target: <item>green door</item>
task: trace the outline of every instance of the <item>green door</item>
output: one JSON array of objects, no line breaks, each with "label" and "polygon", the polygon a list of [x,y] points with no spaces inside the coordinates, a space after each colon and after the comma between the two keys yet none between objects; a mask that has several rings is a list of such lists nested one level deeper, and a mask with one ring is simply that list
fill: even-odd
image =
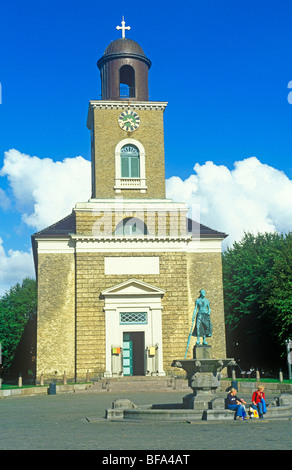
[{"label": "green door", "polygon": [[123,375],[126,376],[132,376],[133,374],[133,341],[131,340],[130,333],[124,333],[123,336]]}]

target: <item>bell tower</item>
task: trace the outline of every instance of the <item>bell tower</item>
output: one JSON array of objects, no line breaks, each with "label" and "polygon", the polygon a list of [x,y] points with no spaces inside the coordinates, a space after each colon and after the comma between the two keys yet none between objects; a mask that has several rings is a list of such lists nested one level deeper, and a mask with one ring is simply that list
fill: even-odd
[{"label": "bell tower", "polygon": [[102,100],[125,100],[148,101],[148,71],[151,66],[151,61],[145,55],[141,47],[133,40],[125,38],[121,38],[112,42],[106,49],[103,56],[98,60],[97,65],[100,71],[101,81],[101,90]]},{"label": "bell tower", "polygon": [[152,64],[138,43],[125,37],[125,31],[129,29],[123,18],[122,25],[116,28],[122,30],[122,38],[112,41],[107,47],[102,57],[98,60],[97,65],[100,71],[101,83],[101,100],[90,101],[89,106],[87,125],[91,132],[92,188],[92,199],[121,197],[126,198],[165,198],[164,134],[163,127],[163,113],[168,103],[149,101],[148,80],[148,72]]}]

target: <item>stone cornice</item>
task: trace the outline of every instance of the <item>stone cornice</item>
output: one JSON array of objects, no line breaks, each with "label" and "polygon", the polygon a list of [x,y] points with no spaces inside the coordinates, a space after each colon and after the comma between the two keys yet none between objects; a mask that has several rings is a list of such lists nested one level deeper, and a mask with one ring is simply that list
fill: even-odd
[{"label": "stone cornice", "polygon": [[151,110],[164,111],[168,104],[168,102],[146,101],[134,101],[122,100],[118,101],[104,100],[89,100],[89,105],[87,122],[87,126],[90,130],[93,117],[93,112],[95,108],[102,109],[113,109],[122,110],[126,109],[145,110]]},{"label": "stone cornice", "polygon": [[185,236],[176,234],[165,236],[146,235],[134,236],[119,236],[106,234],[102,235],[84,234],[77,234],[73,233],[65,237],[36,237],[37,248],[39,254],[48,253],[61,253],[68,254],[78,252],[110,252],[114,253],[141,252],[141,250],[145,252],[165,252],[182,251],[188,253],[221,253],[221,246],[222,238],[193,238],[190,234]]},{"label": "stone cornice", "polygon": [[83,241],[104,241],[116,243],[125,242],[131,243],[140,242],[163,242],[176,241],[187,242],[192,239],[191,235],[187,235],[183,236],[177,235],[162,236],[148,235],[127,236],[127,235],[121,236],[115,235],[111,235],[103,234],[105,235],[82,234],[71,234],[72,240]]},{"label": "stone cornice", "polygon": [[126,212],[130,211],[137,212],[172,212],[183,213],[188,211],[187,206],[183,203],[174,202],[170,199],[136,199],[118,198],[112,199],[92,199],[86,202],[77,202],[73,211],[78,212]]},{"label": "stone cornice", "polygon": [[164,110],[167,106],[168,102],[146,101],[129,101],[125,100],[125,101],[119,100],[121,101],[101,100],[90,100],[89,107],[95,108],[106,109],[125,109],[123,108],[132,109],[136,109],[159,110]]}]

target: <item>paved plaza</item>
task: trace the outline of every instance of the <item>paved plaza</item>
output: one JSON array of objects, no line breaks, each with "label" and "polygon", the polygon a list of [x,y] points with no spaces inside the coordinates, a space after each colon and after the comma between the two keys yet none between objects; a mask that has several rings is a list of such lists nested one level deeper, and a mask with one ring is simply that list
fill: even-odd
[{"label": "paved plaza", "polygon": [[[103,419],[105,410],[111,407],[112,402],[118,398],[128,398],[138,405],[160,403],[180,403],[185,393],[171,392],[143,393],[145,392],[117,393],[106,392],[102,393],[82,393],[6,398],[0,400],[0,450],[125,450],[145,450],[149,451],[174,450],[182,451],[187,450],[292,450],[292,419],[275,420],[269,419],[240,422],[209,422],[203,421],[194,423],[182,422],[113,422]],[[86,417],[101,418],[93,423],[87,422]]]}]

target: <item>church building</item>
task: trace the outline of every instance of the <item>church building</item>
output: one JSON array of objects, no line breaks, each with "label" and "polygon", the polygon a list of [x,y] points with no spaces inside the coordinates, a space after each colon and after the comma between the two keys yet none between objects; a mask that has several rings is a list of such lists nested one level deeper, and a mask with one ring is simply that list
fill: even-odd
[{"label": "church building", "polygon": [[[168,102],[149,101],[148,76],[151,62],[138,43],[125,37],[126,23],[122,20],[122,37],[111,42],[97,63],[101,78],[101,99],[89,101],[87,125],[91,136],[92,193],[90,200],[77,202],[68,216],[32,236],[32,241],[38,289],[37,336],[37,383],[42,375],[45,380],[62,379],[65,370],[68,379],[78,381],[90,378],[140,375],[161,376],[170,373],[172,361],[184,357],[196,299],[203,288],[210,303],[213,334],[208,341],[215,356],[226,357],[221,255],[221,242],[227,236],[189,218],[186,205],[165,197],[164,116]],[[186,357],[191,358],[193,342]]]}]

